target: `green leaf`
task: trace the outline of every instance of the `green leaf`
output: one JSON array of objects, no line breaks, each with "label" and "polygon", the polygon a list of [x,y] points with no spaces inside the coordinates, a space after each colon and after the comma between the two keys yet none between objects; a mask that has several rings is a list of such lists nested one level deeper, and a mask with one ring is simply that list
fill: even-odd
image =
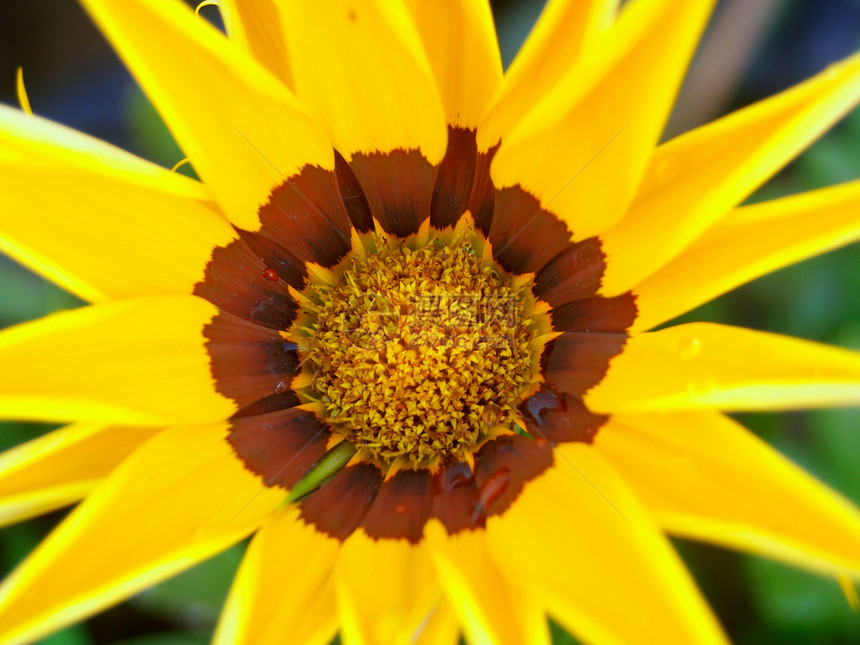
[{"label": "green leaf", "polygon": [[214,627],[244,552],[244,545],[237,545],[199,564],[194,567],[135,596],[130,602],[142,610],[176,621],[184,626],[202,630]]},{"label": "green leaf", "polygon": [[169,632],[171,633],[155,634],[149,635],[121,641],[112,645],[208,645],[210,639],[207,635],[190,632]]},{"label": "green leaf", "polygon": [[744,569],[751,582],[750,588],[754,606],[762,620],[777,630],[789,630],[799,636],[815,634],[823,642],[857,642],[860,637],[860,616],[850,608],[836,581],[818,576],[761,558],[745,557]]},{"label": "green leaf", "polygon": [[93,645],[94,642],[89,633],[83,625],[75,625],[55,633],[39,641],[37,645]]}]

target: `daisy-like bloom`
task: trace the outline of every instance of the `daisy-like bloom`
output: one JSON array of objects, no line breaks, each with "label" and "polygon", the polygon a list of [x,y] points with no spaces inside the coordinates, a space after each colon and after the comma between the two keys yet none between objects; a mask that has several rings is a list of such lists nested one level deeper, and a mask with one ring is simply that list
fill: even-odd
[{"label": "daisy-like bloom", "polygon": [[0,588],[0,642],[24,643],[99,610],[253,535],[216,632],[217,644],[326,643],[338,630],[346,644],[437,643],[546,643],[548,614],[587,643],[720,643],[725,637],[663,532],[766,555],[837,579],[860,580],[860,516],[855,508],[787,462],[721,412],[851,404],[860,401],[860,355],[762,332],[700,322],[647,331],[744,281],[859,237],[860,182],[753,206],[737,205],[859,101],[860,58],[852,58],[789,91],[658,146],[666,116],[713,4],[712,0],[632,0],[619,11],[614,0],[552,0],[511,68],[503,75],[488,3],[478,0],[221,0],[227,38],[175,0],[84,0],[84,4],[161,113],[201,178],[196,182],[22,111],[0,109],[3,250],[92,304],[5,331],[0,337],[0,415],[72,424],[5,454],[0,482],[2,521],[11,522],[84,499]]}]

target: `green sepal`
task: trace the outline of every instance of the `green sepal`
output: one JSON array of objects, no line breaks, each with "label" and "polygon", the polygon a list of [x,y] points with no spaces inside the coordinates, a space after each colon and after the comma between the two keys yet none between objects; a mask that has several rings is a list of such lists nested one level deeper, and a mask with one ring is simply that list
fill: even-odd
[{"label": "green sepal", "polygon": [[297,482],[290,491],[286,501],[290,503],[298,501],[324,484],[345,467],[357,450],[356,445],[349,441],[344,440],[325,453],[309,471],[306,475]]}]

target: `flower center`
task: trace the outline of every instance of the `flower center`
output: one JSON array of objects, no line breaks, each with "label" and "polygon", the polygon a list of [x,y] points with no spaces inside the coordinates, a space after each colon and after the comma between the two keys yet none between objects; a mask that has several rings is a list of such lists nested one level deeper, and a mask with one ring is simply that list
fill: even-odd
[{"label": "flower center", "polygon": [[535,334],[527,315],[532,304],[528,289],[518,285],[490,261],[481,259],[470,241],[445,242],[437,238],[416,250],[395,239],[376,237],[375,252],[346,259],[334,284],[315,284],[305,293],[311,302],[312,336],[303,357],[305,370],[312,370],[312,391],[334,429],[384,462],[404,456],[414,465],[424,465],[440,458],[462,458],[500,430],[514,428],[517,408],[533,381],[536,359],[531,345]]}]

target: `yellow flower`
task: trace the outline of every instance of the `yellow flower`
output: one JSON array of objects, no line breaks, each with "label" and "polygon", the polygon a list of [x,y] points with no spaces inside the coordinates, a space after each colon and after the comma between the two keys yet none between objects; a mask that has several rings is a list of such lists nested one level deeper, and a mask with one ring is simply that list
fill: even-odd
[{"label": "yellow flower", "polygon": [[0,249],[93,304],[7,330],[0,337],[0,416],[73,423],[2,456],[0,518],[8,523],[84,499],[0,588],[0,642],[26,643],[197,563],[254,533],[216,633],[216,644],[325,643],[339,630],[346,644],[454,643],[460,630],[471,643],[546,643],[548,614],[588,643],[719,643],[725,636],[662,532],[764,554],[841,580],[860,579],[860,516],[855,508],[781,458],[721,412],[851,404],[860,401],[860,355],[757,331],[700,323],[646,331],[750,279],[859,237],[860,182],[753,206],[736,206],[860,100],[860,58],[852,58],[787,92],[657,146],[678,85],[714,2],[710,0],[633,0],[617,14],[615,0],[552,0],[514,63],[503,76],[488,3],[468,0],[220,0],[229,40],[174,0],[83,0],[85,5],[162,114],[202,181],[193,181],[22,111],[0,108]]}]

